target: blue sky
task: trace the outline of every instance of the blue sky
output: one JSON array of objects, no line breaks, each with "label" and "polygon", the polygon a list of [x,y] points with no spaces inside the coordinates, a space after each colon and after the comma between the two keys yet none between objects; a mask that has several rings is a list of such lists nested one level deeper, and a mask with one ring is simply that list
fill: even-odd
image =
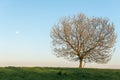
[{"label": "blue sky", "polygon": [[106,17],[110,19],[110,21],[114,23],[115,25],[116,32],[117,36],[117,42],[115,45],[116,50],[115,51],[113,55],[112,59],[107,66],[110,65],[114,66],[116,65],[120,65],[119,60],[120,62],[120,49],[119,51],[120,45],[120,37],[119,33],[120,29],[119,27],[120,23],[120,4],[119,6],[120,1],[118,0],[73,0],[75,1],[67,0],[18,0],[0,0],[0,66],[50,66],[73,66],[73,65],[77,67],[79,63],[70,62],[61,58],[55,58],[57,57],[52,54],[53,53],[51,47],[50,31],[55,23],[56,23],[62,18],[65,16],[72,16],[82,12],[83,13],[87,16],[90,17],[94,17],[92,16],[99,17]]}]

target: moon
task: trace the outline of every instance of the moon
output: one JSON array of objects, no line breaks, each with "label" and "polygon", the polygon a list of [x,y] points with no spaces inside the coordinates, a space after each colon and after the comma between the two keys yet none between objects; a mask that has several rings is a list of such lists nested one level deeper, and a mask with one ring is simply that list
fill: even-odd
[{"label": "moon", "polygon": [[14,33],[18,34],[21,32],[17,31]]}]

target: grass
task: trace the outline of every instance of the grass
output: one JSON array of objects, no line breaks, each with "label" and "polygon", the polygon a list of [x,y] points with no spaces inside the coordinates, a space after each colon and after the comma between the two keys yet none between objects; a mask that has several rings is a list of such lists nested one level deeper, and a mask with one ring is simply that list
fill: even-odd
[{"label": "grass", "polygon": [[1,66],[0,71],[0,80],[120,80],[120,69],[90,69],[86,68],[82,69],[74,68],[52,68],[36,67],[30,67],[32,68],[28,67],[4,67],[2,68]]}]

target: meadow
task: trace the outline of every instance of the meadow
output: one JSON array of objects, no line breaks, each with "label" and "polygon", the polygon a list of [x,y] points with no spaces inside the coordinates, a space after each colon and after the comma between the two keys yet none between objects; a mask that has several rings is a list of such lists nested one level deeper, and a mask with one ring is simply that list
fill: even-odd
[{"label": "meadow", "polygon": [[0,80],[120,80],[120,69],[99,69],[85,68],[81,69],[77,68],[58,68],[42,67],[1,67],[0,70]]}]

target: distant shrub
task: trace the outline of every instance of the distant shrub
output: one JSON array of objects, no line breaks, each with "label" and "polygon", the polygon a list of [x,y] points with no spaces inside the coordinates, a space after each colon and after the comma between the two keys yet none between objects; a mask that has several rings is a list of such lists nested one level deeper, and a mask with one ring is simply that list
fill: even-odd
[{"label": "distant shrub", "polygon": [[58,74],[56,75],[62,76],[60,75],[65,76],[68,74],[65,72],[60,71],[56,73]]},{"label": "distant shrub", "polygon": [[57,75],[61,76],[62,74],[62,72],[60,71],[56,73],[58,74]]}]

